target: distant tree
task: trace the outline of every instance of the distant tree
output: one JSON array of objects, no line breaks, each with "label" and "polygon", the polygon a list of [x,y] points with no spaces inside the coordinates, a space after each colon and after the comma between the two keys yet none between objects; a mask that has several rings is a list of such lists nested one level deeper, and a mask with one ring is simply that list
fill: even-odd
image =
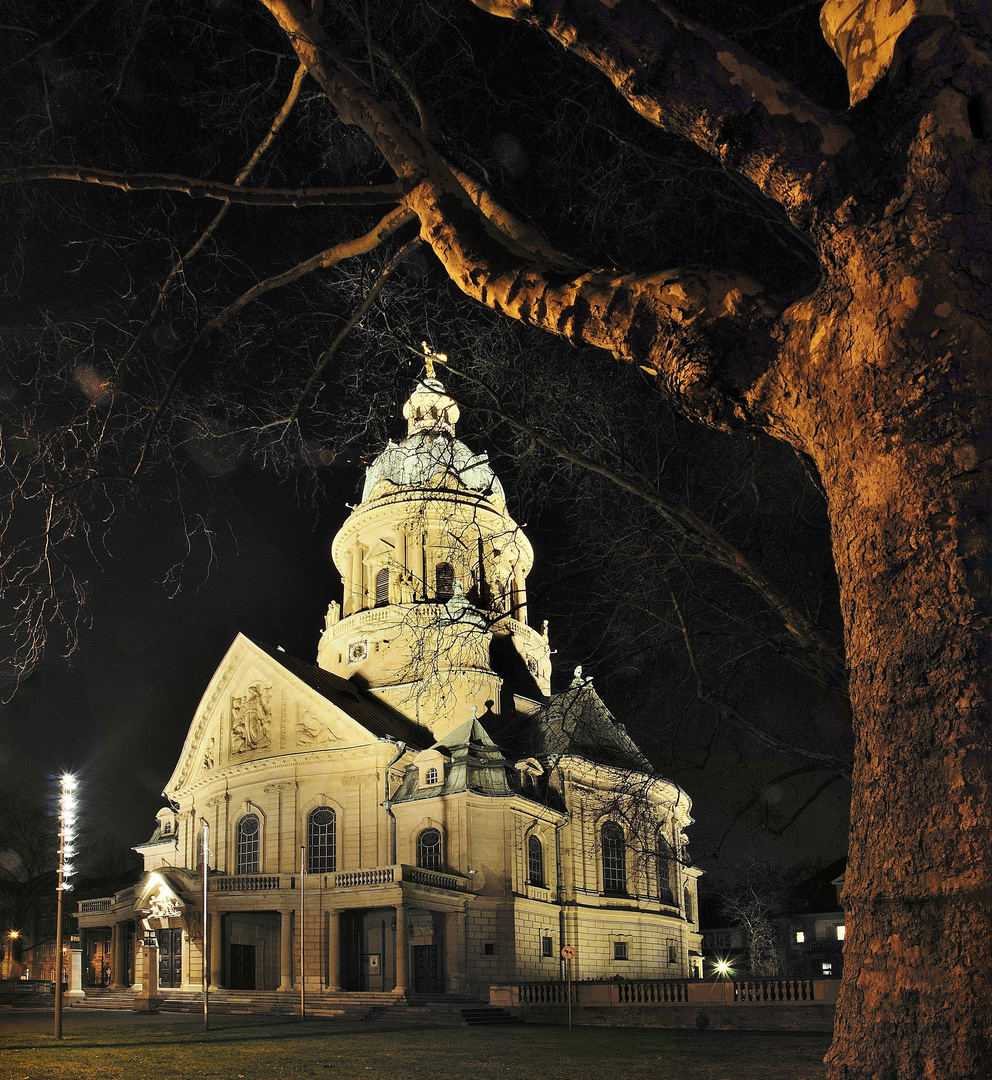
[{"label": "distant tree", "polygon": [[718,892],[721,915],[728,925],[741,931],[746,945],[749,973],[757,977],[780,975],[779,939],[779,920],[789,912],[798,878],[793,870],[776,863],[751,858],[742,862],[728,873],[727,879]]}]

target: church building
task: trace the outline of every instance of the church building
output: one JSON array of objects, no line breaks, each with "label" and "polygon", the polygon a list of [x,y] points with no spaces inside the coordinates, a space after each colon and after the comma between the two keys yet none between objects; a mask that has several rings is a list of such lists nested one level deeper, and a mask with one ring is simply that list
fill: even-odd
[{"label": "church building", "polygon": [[[330,603],[315,665],[238,634],[202,696],[150,839],[139,847],[145,870],[135,887],[79,904],[83,985],[141,989],[142,969],[153,963],[160,995],[209,987],[232,991],[279,991],[331,1001],[359,992],[379,992],[398,1002],[426,994],[488,999],[490,985],[559,980],[566,945],[573,979],[681,979],[701,974],[696,877],[686,850],[691,801],[677,784],[660,777],[578,668],[567,690],[553,694],[549,635],[527,623],[527,577],[533,562],[533,547],[509,513],[501,484],[487,461],[455,437],[459,410],[429,366],[403,409],[408,435],[385,448],[368,468],[360,501],[335,537],[330,554],[342,577],[344,601]],[[207,940],[204,948],[202,853],[207,846]]]}]

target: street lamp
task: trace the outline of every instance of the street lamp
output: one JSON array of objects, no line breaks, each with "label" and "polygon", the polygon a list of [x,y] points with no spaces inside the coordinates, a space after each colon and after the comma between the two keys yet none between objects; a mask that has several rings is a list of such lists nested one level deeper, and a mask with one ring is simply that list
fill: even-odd
[{"label": "street lamp", "polygon": [[59,864],[57,890],[56,954],[55,1002],[54,1035],[56,1039],[62,1039],[62,1006],[63,1000],[62,977],[63,951],[63,894],[73,887],[67,881],[74,871],[70,860],[77,854],[74,844],[76,835],[76,798],[75,791],[77,784],[76,778],[67,773],[62,775],[60,783]]},{"label": "street lamp", "polygon": [[717,976],[727,978],[734,974],[730,961],[725,959],[715,961],[714,971]]}]

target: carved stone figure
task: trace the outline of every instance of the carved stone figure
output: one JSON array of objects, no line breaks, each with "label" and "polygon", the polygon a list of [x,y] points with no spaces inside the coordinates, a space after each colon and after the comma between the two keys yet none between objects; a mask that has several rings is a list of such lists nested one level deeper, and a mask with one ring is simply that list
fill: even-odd
[{"label": "carved stone figure", "polygon": [[213,768],[215,764],[215,739],[211,738],[205,750],[202,761],[203,770],[208,770]]},{"label": "carved stone figure", "polygon": [[270,746],[270,730],[272,711],[269,702],[271,687],[253,682],[242,697],[232,697],[231,718],[231,751],[236,754]]},{"label": "carved stone figure", "polygon": [[327,745],[340,740],[340,736],[333,732],[329,725],[319,720],[308,712],[304,712],[299,719],[297,726],[297,736],[299,744]]},{"label": "carved stone figure", "polygon": [[164,886],[149,900],[150,917],[176,917],[182,914],[174,896],[168,893]]}]

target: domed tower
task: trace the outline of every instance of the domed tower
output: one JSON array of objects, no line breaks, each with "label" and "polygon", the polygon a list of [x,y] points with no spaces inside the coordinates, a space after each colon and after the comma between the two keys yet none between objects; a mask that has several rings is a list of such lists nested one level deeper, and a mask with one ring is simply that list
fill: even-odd
[{"label": "domed tower", "polygon": [[332,603],[317,654],[320,667],[347,678],[358,675],[388,702],[441,738],[476,712],[499,711],[505,675],[514,667],[519,673],[514,690],[537,699],[550,693],[550,656],[546,638],[526,625],[526,578],[533,564],[533,548],[507,510],[503,489],[484,454],[475,454],[454,435],[460,409],[428,366],[428,375],[419,382],[402,410],[409,426],[405,440],[387,445],[367,470],[362,498],[333,540],[331,553],[344,585],[343,607]]}]

